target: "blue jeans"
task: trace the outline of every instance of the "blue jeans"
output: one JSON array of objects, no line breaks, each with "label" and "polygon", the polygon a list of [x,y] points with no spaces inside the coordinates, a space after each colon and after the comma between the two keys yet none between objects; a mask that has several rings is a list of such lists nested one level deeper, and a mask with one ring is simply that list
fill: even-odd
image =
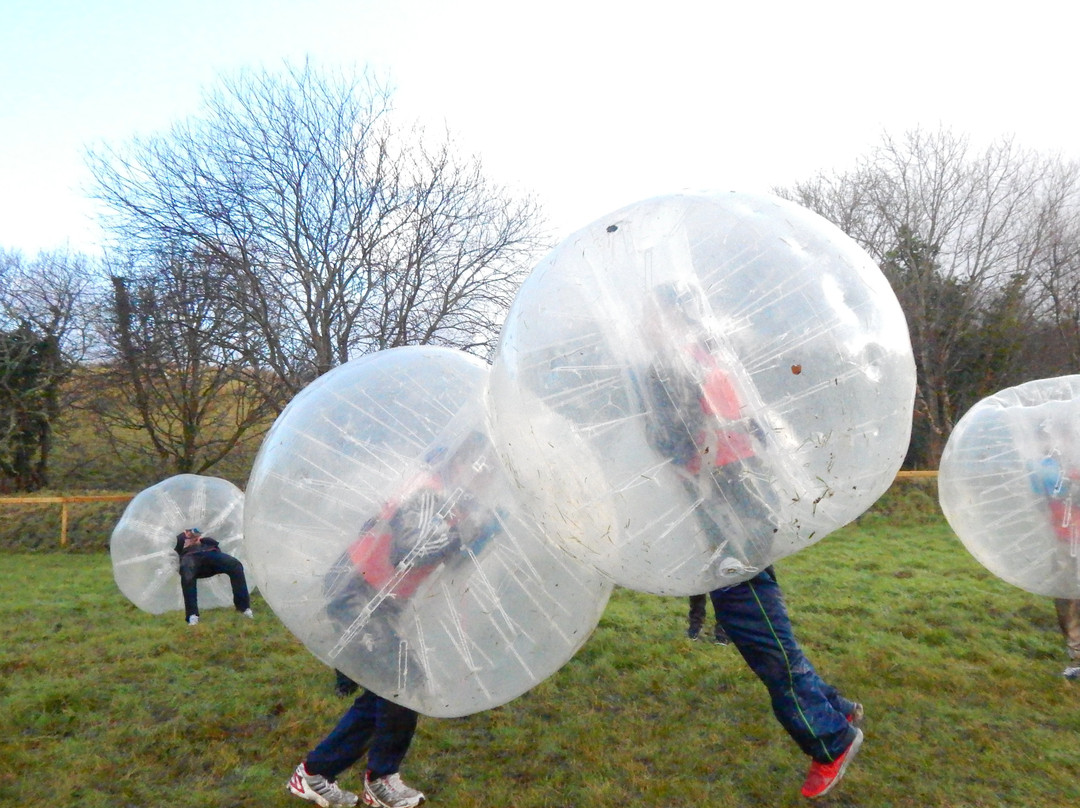
[{"label": "blue jeans", "polygon": [[718,620],[749,666],[768,689],[774,714],[784,728],[806,754],[820,763],[832,762],[847,749],[857,734],[846,718],[854,711],[854,703],[844,698],[818,675],[796,641],[780,588],[771,566],[748,581],[710,593]]},{"label": "blue jeans", "polygon": [[389,701],[367,690],[363,690],[329,735],[308,753],[305,763],[308,772],[321,775],[332,780],[355,763],[367,752],[368,769],[374,779],[398,772],[414,736],[418,718],[415,711]]}]

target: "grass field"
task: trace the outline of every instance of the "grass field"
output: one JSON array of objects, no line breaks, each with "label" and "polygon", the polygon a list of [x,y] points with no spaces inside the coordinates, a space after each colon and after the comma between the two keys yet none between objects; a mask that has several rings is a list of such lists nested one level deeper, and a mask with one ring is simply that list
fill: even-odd
[{"label": "grass field", "polygon": [[[186,627],[179,612],[155,617],[135,609],[116,589],[105,553],[5,552],[0,561],[0,806],[111,808],[284,806],[305,804],[283,790],[292,767],[334,724],[348,703],[333,695],[333,675],[300,645],[255,595],[255,622],[223,609],[206,611],[199,627]],[[821,803],[837,806],[1066,806],[1080,800],[1080,685],[1059,677],[1065,661],[1051,601],[1003,584],[974,562],[933,509],[912,508],[894,498],[850,526],[777,565],[798,635],[822,675],[867,706],[866,743],[843,784]],[[586,647],[554,676],[506,706],[461,719],[423,719],[404,771],[407,780],[425,791],[432,806],[789,806],[809,804],[797,794],[807,762],[772,717],[765,691],[732,648],[685,640],[685,599],[652,596],[619,589]],[[344,774],[341,784],[356,791],[362,771]]]}]

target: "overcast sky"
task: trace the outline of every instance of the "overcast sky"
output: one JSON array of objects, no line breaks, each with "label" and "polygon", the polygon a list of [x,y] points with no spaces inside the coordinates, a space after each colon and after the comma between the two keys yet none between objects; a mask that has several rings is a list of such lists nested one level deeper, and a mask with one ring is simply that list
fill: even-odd
[{"label": "overcast sky", "polygon": [[199,110],[200,97],[222,74],[246,67],[277,69],[310,56],[318,66],[375,69],[390,77],[401,112],[451,129],[462,152],[479,154],[491,180],[537,195],[560,238],[623,205],[662,193],[684,190],[766,190],[826,171],[843,170],[889,133],[945,126],[982,144],[1003,135],[1042,152],[1080,160],[1076,49],[1080,5],[1068,1],[994,4],[940,0],[883,3],[826,1],[790,2],[548,0],[536,3],[471,0],[0,0],[0,248],[35,251],[67,247],[96,254],[100,241],[88,200],[84,148],[162,131]]}]

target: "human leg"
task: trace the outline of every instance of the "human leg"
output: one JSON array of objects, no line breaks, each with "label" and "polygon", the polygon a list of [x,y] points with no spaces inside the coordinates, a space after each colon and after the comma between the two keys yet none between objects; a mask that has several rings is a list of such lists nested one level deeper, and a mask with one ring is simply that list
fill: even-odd
[{"label": "human leg", "polygon": [[754,672],[768,689],[775,717],[805,753],[818,762],[830,763],[838,758],[852,745],[857,733],[846,718],[855,704],[845,699],[822,680],[802,651],[795,638],[780,589],[770,567],[750,580],[729,588],[714,590],[711,595],[716,613],[726,633]]},{"label": "human leg", "polygon": [[[426,674],[416,655],[410,651],[408,642],[397,633],[401,612],[398,600],[392,597],[383,597],[356,572],[346,575],[336,570],[333,578],[323,590],[327,599],[324,606],[327,617],[338,635],[338,649],[351,653],[361,653],[364,657],[365,670],[372,676],[374,686],[393,687],[404,681],[421,682]],[[379,653],[370,653],[370,649],[380,649]]]},{"label": "human leg", "polygon": [[716,467],[711,474],[715,492],[714,499],[720,500],[728,511],[728,526],[719,534],[734,540],[733,548],[735,557],[752,570],[761,570],[767,565],[778,524],[780,503],[771,481],[772,475],[757,456],[750,456],[724,466]]},{"label": "human leg", "polygon": [[724,629],[719,615],[715,610],[715,604],[714,606],[714,616],[715,620],[714,625],[714,643],[722,645],[727,645],[730,643],[730,639],[727,635]]},{"label": "human leg", "polygon": [[707,595],[702,594],[689,596],[688,628],[687,635],[691,640],[696,640],[699,636],[705,620],[706,614],[706,605]]},{"label": "human leg", "polygon": [[412,808],[424,802],[424,794],[403,783],[398,772],[415,732],[418,716],[414,711],[388,701],[365,689],[330,734],[311,751],[297,769],[287,787],[291,792],[321,805],[334,806],[356,804],[357,796],[338,787],[334,781],[338,775],[368,753],[368,760],[363,797],[365,804],[390,808]]},{"label": "human leg", "polygon": [[193,616],[197,618],[199,614],[197,599],[197,581],[199,574],[199,566],[195,555],[187,555],[180,558],[179,572],[185,612],[185,621],[189,621]]},{"label": "human leg", "polygon": [[415,733],[418,716],[415,711],[379,697],[376,704],[376,726],[369,753],[363,798],[365,804],[382,808],[413,808],[421,804],[425,798],[423,793],[405,784],[401,779],[399,771]]},{"label": "human leg", "polygon": [[234,607],[237,611],[244,612],[250,608],[250,597],[243,565],[239,560],[225,553],[219,551],[207,554],[204,564],[207,572],[200,577],[209,577],[216,574],[225,574],[229,577],[232,590]]},{"label": "human leg", "polygon": [[1059,626],[1066,644],[1066,651],[1071,663],[1062,674],[1071,679],[1080,678],[1080,600],[1055,598],[1055,605]]},{"label": "human leg", "polygon": [[368,769],[374,779],[398,772],[407,753],[416,730],[418,716],[415,711],[376,696],[374,733],[368,758]]},{"label": "human leg", "polygon": [[333,781],[342,772],[354,764],[367,752],[376,728],[378,704],[380,697],[369,691],[363,690],[339,721],[333,730],[306,756],[305,763],[308,771]]},{"label": "human leg", "polygon": [[713,550],[712,563],[723,576],[742,576],[760,571],[764,566],[772,539],[766,512],[748,505],[749,493],[743,489],[743,481],[738,472],[742,465],[737,463],[715,468],[708,473],[685,479],[682,485],[695,501],[693,512],[702,535],[708,538]]}]

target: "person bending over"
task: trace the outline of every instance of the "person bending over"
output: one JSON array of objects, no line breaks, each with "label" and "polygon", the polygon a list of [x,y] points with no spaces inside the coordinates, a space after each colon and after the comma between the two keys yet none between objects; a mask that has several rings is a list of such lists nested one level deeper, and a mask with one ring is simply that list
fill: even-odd
[{"label": "person bending over", "polygon": [[199,623],[197,580],[223,574],[229,576],[235,609],[248,618],[254,617],[250,605],[250,598],[243,566],[239,560],[221,550],[217,540],[202,534],[198,528],[190,528],[177,535],[175,549],[180,558],[179,569],[185,612],[185,621],[191,626]]}]

